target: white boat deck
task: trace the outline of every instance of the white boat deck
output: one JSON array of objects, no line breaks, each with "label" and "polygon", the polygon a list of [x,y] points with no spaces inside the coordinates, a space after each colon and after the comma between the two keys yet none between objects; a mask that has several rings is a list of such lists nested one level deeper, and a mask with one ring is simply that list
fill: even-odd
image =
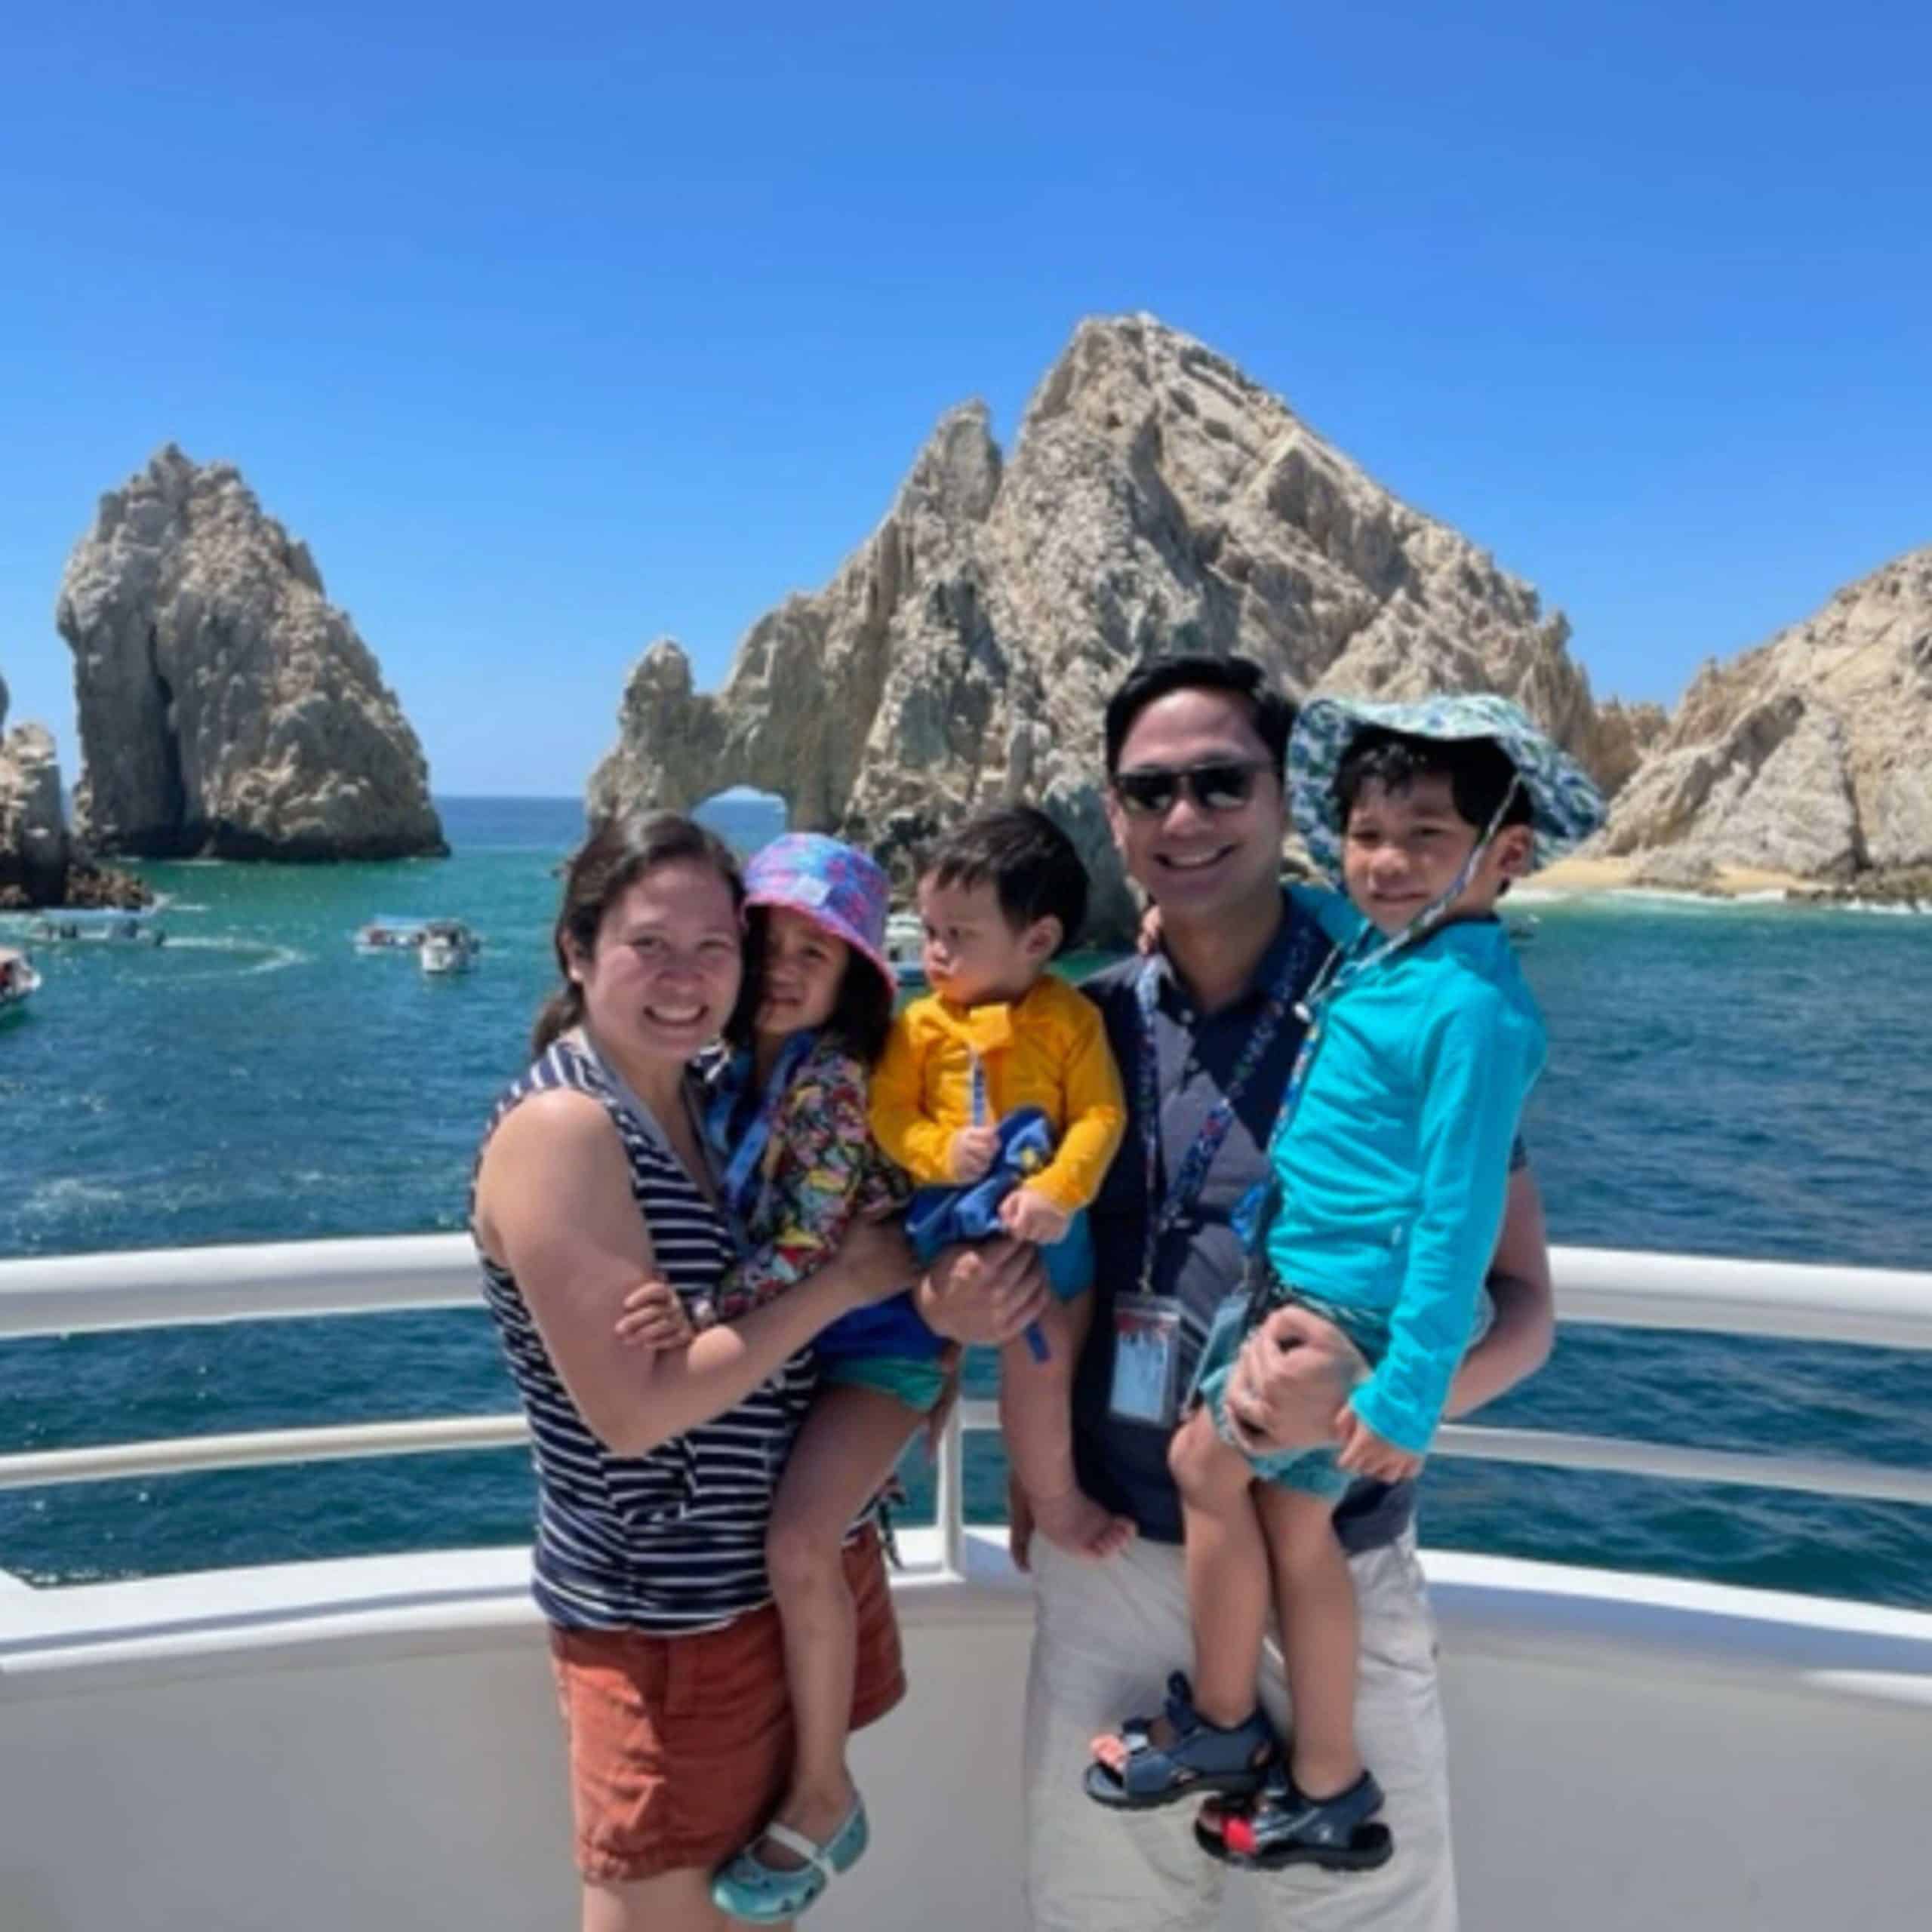
[{"label": "white boat deck", "polygon": [[[509,1549],[302,1564],[48,1591],[0,1586],[0,1932],[524,1931],[575,1924],[561,1747],[541,1626],[525,1594],[526,1553]],[[1426,1557],[1440,1629],[1464,1926],[1473,1931],[1911,1932],[1932,1921],[1932,1864],[1921,1843],[1932,1797],[1932,1614],[1480,1556]],[[955,1437],[940,1527],[911,1535],[897,1595],[913,1687],[907,1705],[859,1740],[854,1761],[875,1818],[874,1850],[811,1916],[814,1927],[1020,1932],[1019,1724],[1032,1611],[996,1533],[959,1525]],[[450,1244],[422,1241],[0,1264],[0,1335],[180,1317],[420,1303],[454,1287]],[[1561,1255],[1562,1305],[1653,1321],[1932,1346],[1932,1278]],[[140,1446],[0,1458],[0,1484],[81,1479],[145,1467],[212,1466],[204,1451]],[[400,1426],[227,1440],[211,1463],[367,1451]],[[1924,1472],[1824,1469],[1774,1457],[1720,1479],[1809,1484],[1835,1472],[1845,1492],[1928,1497]],[[1636,1447],[1511,1438],[1502,1454],[1629,1464]],[[1254,1878],[1232,1885],[1226,1924],[1253,1926]],[[1461,1454],[1494,1452],[1495,1433],[1463,1432]]]}]

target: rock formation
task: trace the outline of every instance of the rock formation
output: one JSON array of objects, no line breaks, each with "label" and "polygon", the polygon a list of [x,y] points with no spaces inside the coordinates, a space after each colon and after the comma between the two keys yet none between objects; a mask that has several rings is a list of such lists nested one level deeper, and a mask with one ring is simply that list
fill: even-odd
[{"label": "rock formation", "polygon": [[63,893],[70,854],[60,779],[52,736],[42,727],[29,722],[5,731],[9,697],[4,681],[0,681],[0,892],[17,894],[23,904],[40,905],[57,903]]},{"label": "rock formation", "polygon": [[140,906],[152,896],[139,881],[94,866],[69,835],[54,739],[44,726],[24,722],[11,732],[4,731],[9,700],[5,680],[0,678],[0,910],[59,906]]},{"label": "rock formation", "polygon": [[1698,884],[1732,868],[1774,872],[1827,881],[1877,881],[1932,866],[1932,546],[1906,554],[1836,593],[1817,614],[1733,660],[1704,666],[1641,768],[1619,795],[1600,848],[1611,855],[1640,854],[1644,877],[1660,882]]},{"label": "rock formation", "polygon": [[123,488],[103,497],[94,526],[69,557],[57,608],[57,624],[73,651],[85,774],[76,792],[76,830],[100,850],[142,854],[291,859],[382,858],[445,851],[419,744],[348,617],[328,601],[308,550],[266,515],[230,464],[195,465],[171,444]]},{"label": "rock formation", "polygon": [[1099,784],[1102,706],[1126,669],[1143,657],[1192,649],[1251,654],[1297,696],[1318,689],[1401,697],[1442,688],[1493,688],[1512,695],[1611,783],[1629,772],[1653,717],[1600,712],[1567,648],[1567,622],[1455,531],[1398,502],[1229,361],[1149,316],[1084,323],[1027,406],[1010,460],[1004,460],[977,403],[950,411],[918,456],[884,521],[818,595],[794,595],[752,626],[718,695],[697,694],[684,653],[667,639],[646,654],[623,694],[619,745],[592,777],[590,804],[684,806],[739,782],[783,794],[795,825],[840,831],[892,861],[972,809],[1012,795],[1037,799],[1066,825],[1095,873],[1095,933],[1122,934],[1132,909],[1106,829]]}]

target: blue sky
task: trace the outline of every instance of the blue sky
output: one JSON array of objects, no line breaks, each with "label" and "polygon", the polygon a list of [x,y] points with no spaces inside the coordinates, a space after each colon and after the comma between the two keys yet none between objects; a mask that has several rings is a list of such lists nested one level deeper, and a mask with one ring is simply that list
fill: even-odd
[{"label": "blue sky", "polygon": [[18,718],[51,722],[73,778],[70,660],[51,621],[62,562],[94,506],[165,440],[238,462],[268,509],[306,541],[418,728],[440,792],[574,792],[611,740],[624,675],[652,637],[676,635],[715,683],[744,627],[789,589],[819,586],[875,524],[936,417],[969,395],[986,398],[1002,438],[1081,315],[1146,308],[1231,355],[1402,497],[1459,526],[1566,610],[1598,691],[1674,699],[1702,658],[1752,644],[1932,530],[1932,31],[1921,5],[1517,0],[1410,5],[662,8],[636,5],[102,4],[66,0],[0,15],[0,655]]}]

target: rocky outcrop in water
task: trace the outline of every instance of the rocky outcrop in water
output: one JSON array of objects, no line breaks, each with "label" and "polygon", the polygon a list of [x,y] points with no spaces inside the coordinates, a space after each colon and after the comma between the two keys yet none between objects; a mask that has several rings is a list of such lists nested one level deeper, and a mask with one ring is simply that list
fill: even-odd
[{"label": "rocky outcrop in water", "polygon": [[648,651],[623,697],[618,745],[592,779],[592,810],[623,804],[683,807],[741,782],[783,795],[795,825],[839,831],[896,863],[940,827],[1003,797],[1033,798],[1067,826],[1095,874],[1095,931],[1121,935],[1133,910],[1106,830],[1099,786],[1104,700],[1135,661],[1185,649],[1248,654],[1297,696],[1318,690],[1399,697],[1479,687],[1512,694],[1612,785],[1627,773],[1655,721],[1647,712],[1603,715],[1567,649],[1567,622],[1459,533],[1401,503],[1223,357],[1149,317],[1086,322],[1029,401],[1009,460],[993,442],[985,408],[969,403],[942,419],[879,527],[820,594],[793,596],[752,626],[716,695],[697,694],[684,653],[668,639]]},{"label": "rocky outcrop in water", "polygon": [[347,615],[329,603],[309,551],[266,514],[232,465],[196,465],[170,445],[123,488],[103,497],[94,525],[68,560],[56,620],[74,654],[84,771],[76,792],[76,829],[99,850],[162,857],[198,854],[234,858],[375,859],[445,851],[419,743]]},{"label": "rocky outcrop in water", "polygon": [[138,880],[95,866],[71,838],[66,822],[62,787],[54,740],[45,728],[30,721],[5,731],[9,698],[5,681],[0,678],[0,910],[66,906],[138,906],[149,903],[152,895]]},{"label": "rocky outcrop in water", "polygon": [[1836,593],[1817,614],[1736,659],[1703,669],[1641,768],[1617,797],[1600,848],[1611,855],[1638,854],[1644,879],[1690,884],[1732,869],[1773,872],[1844,884],[1913,875],[1932,864],[1932,546],[1905,555]]}]

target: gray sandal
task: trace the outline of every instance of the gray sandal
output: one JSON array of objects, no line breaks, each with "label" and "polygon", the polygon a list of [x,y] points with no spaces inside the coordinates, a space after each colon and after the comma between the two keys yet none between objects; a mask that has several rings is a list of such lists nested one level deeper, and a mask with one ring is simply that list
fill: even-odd
[{"label": "gray sandal", "polygon": [[1152,1740],[1152,1718],[1130,1718],[1120,1728],[1129,1753],[1124,1774],[1097,1761],[1088,1765],[1083,1784],[1089,1798],[1111,1810],[1136,1810],[1164,1806],[1203,1792],[1244,1798],[1257,1793],[1276,1755],[1278,1741],[1266,1715],[1258,1706],[1241,1724],[1230,1728],[1214,1725],[1202,1718],[1193,1706],[1190,1683],[1184,1674],[1175,1672],[1169,1679],[1164,1714],[1175,1735],[1171,1744],[1160,1747]]}]

